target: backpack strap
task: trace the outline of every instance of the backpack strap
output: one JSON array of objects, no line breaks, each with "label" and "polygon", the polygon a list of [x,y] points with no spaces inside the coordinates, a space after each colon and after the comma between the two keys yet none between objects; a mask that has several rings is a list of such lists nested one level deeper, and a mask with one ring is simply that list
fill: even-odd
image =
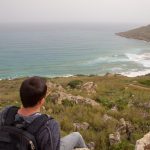
[{"label": "backpack strap", "polygon": [[17,114],[19,107],[14,106],[10,106],[12,107],[9,107],[6,113],[4,124],[5,125],[7,126],[15,124],[14,123],[16,113]]},{"label": "backpack strap", "polygon": [[29,132],[34,135],[37,133],[38,133],[39,129],[44,125],[45,125],[47,121],[53,119],[52,117],[49,117],[45,114],[43,114],[39,116],[35,119],[34,119],[32,123],[28,125],[27,130]]},{"label": "backpack strap", "polygon": [[[25,129],[31,133],[32,134],[38,133],[36,132],[45,124],[46,124],[47,121],[53,119],[52,117],[49,117],[45,114],[43,114],[34,119],[32,123],[30,124],[26,124],[24,125],[24,129]],[[17,114],[19,107],[14,106],[10,106],[12,107],[9,107],[6,113],[5,120],[4,118],[5,122],[4,120],[4,125],[8,126],[16,124],[15,123],[15,115]]]}]

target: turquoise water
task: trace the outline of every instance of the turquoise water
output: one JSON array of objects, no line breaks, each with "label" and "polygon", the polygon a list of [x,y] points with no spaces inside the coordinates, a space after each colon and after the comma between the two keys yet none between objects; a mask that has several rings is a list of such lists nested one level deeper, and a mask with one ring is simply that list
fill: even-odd
[{"label": "turquoise water", "polygon": [[109,24],[111,25],[103,24],[50,24],[21,24],[19,25],[0,25],[0,79],[8,78],[12,78],[37,75],[49,77],[60,76],[66,76],[78,74],[104,74],[108,72],[125,74],[129,76],[145,73],[150,73],[150,44],[143,41],[136,40],[123,38],[115,35],[116,32],[124,31],[130,29],[134,27],[133,25],[121,25]]}]

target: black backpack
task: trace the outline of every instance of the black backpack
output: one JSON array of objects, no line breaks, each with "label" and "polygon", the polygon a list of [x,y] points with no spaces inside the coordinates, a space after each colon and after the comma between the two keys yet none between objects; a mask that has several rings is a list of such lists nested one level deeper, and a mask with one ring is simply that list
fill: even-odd
[{"label": "black backpack", "polygon": [[31,124],[25,123],[25,121],[22,123],[15,122],[15,115],[16,115],[19,108],[14,106],[13,106],[9,108],[6,114],[5,120],[3,125],[1,126],[0,127],[0,150],[39,150],[38,145],[36,141],[36,137],[39,130],[48,120],[50,120],[47,115],[41,115],[35,119],[33,121]]}]

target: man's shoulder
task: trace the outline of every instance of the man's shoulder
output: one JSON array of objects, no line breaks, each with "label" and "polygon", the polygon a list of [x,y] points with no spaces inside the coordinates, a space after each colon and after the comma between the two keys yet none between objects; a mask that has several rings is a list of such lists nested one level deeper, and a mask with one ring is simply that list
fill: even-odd
[{"label": "man's shoulder", "polygon": [[6,113],[10,107],[15,107],[13,106],[7,106],[3,108],[0,112],[2,115],[2,113]]},{"label": "man's shoulder", "polygon": [[[17,113],[15,118],[17,119],[21,117],[23,117],[25,121],[29,122],[27,123],[32,123],[33,120],[42,115],[46,115],[47,116],[47,120],[44,125],[44,127],[49,126],[47,127],[51,126],[49,127],[58,126],[59,126],[59,123],[55,120],[56,119],[51,116],[46,114],[39,113],[35,113],[35,114],[28,116],[24,117],[18,114]],[[0,125],[3,124],[4,121],[6,116],[9,109],[10,108],[15,106],[8,106],[4,108],[3,108],[0,113]]]},{"label": "man's shoulder", "polygon": [[4,122],[7,112],[10,107],[11,107],[13,106],[8,106],[4,108],[0,111],[0,124],[1,126]]},{"label": "man's shoulder", "polygon": [[43,114],[47,116],[47,122],[45,124],[46,127],[50,127],[53,128],[55,126],[59,126],[59,124],[57,120],[54,120],[56,119],[51,116],[46,114]]}]

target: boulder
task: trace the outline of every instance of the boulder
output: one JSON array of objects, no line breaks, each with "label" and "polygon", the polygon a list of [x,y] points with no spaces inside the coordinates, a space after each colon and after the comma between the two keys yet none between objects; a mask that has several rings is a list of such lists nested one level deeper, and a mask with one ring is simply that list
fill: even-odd
[{"label": "boulder", "polygon": [[140,116],[143,116],[143,118],[148,119],[150,119],[150,114],[148,112],[144,112],[140,114],[142,115]]},{"label": "boulder", "polygon": [[97,85],[93,82],[88,82],[84,84],[81,88],[81,89],[86,91],[87,93],[91,94],[92,92],[92,94],[95,93],[96,93],[96,89]]},{"label": "boulder", "polygon": [[144,136],[144,137],[136,141],[136,143],[135,150],[150,150],[150,132],[145,135]]},{"label": "boulder", "polygon": [[75,103],[76,104],[88,104],[93,106],[97,106],[100,104],[96,102],[96,101],[89,98],[85,98],[81,96],[75,96],[71,94],[66,93],[62,91],[57,91],[59,92],[54,92],[50,94],[50,99],[52,99],[52,101],[58,104],[62,104],[62,101],[65,100],[71,101]]},{"label": "boulder", "polygon": [[123,119],[122,117],[119,122],[118,129],[117,127],[117,132],[118,132],[122,135],[126,135],[126,136],[129,141],[131,137],[131,133],[132,133],[134,129],[130,122],[129,121],[125,121],[124,117]]},{"label": "boulder", "polygon": [[113,106],[111,109],[111,111],[118,112],[118,110],[117,106]]},{"label": "boulder", "polygon": [[51,101],[55,104],[57,104],[59,99],[60,95],[59,93],[52,93],[50,96]]},{"label": "boulder", "polygon": [[84,123],[73,123],[74,129],[74,131],[85,130],[87,130],[89,128],[89,124],[86,122],[82,122]]},{"label": "boulder", "polygon": [[87,144],[87,146],[90,150],[94,150],[95,148],[95,143],[93,142],[91,142]]},{"label": "boulder", "polygon": [[139,103],[138,106],[143,107],[146,109],[149,109],[150,107],[150,102],[147,102],[143,103]]},{"label": "boulder", "polygon": [[53,91],[54,90],[61,91],[65,91],[65,90],[60,84],[56,84],[49,81],[48,80],[47,85],[48,91]]},{"label": "boulder", "polygon": [[107,115],[108,114],[104,114],[103,119],[104,123],[105,122],[109,120],[110,120],[114,119],[112,117]]},{"label": "boulder", "polygon": [[112,145],[117,144],[121,142],[120,133],[118,132],[116,132],[112,134],[109,134],[109,141],[110,145]]},{"label": "boulder", "polygon": [[112,73],[106,73],[105,76],[108,77],[114,77],[116,75]]},{"label": "boulder", "polygon": [[117,131],[123,134],[126,133],[126,126],[127,128],[126,123],[123,117],[122,119],[121,117],[118,128],[117,127]]}]

